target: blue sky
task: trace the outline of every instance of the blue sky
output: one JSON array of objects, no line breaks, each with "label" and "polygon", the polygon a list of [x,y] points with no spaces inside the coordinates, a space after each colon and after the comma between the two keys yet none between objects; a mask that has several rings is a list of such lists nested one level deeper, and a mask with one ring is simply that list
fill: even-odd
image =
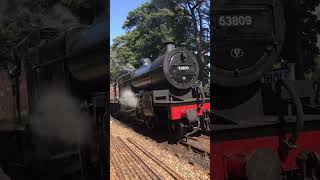
[{"label": "blue sky", "polygon": [[112,45],[113,41],[114,38],[120,35],[121,35],[125,34],[125,32],[122,28],[122,26],[129,12],[138,7],[142,4],[146,2],[150,2],[150,0],[111,0],[110,3],[110,45]]}]

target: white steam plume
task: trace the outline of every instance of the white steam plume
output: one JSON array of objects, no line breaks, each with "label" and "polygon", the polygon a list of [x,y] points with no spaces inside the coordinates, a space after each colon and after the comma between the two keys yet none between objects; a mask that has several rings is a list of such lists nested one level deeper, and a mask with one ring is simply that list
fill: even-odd
[{"label": "white steam plume", "polygon": [[121,105],[122,105],[135,108],[138,104],[138,100],[135,95],[131,90],[127,89],[125,89],[125,90],[121,92],[120,98],[119,100]]},{"label": "white steam plume", "polygon": [[40,10],[35,4],[34,0],[0,0],[0,27],[6,22],[19,21],[23,20],[27,25],[32,26],[51,27],[61,29],[67,29],[76,25],[80,25],[78,18],[73,15],[71,11],[60,3],[56,3],[50,7],[45,10]]},{"label": "white steam plume", "polygon": [[52,90],[48,92],[41,96],[41,100],[37,103],[36,112],[32,119],[32,126],[31,128],[37,137],[51,141],[58,140],[68,144],[74,144],[78,142],[83,143],[88,143],[90,135],[90,129],[89,118],[85,113],[80,113],[80,105],[72,97],[61,91],[56,90]]}]

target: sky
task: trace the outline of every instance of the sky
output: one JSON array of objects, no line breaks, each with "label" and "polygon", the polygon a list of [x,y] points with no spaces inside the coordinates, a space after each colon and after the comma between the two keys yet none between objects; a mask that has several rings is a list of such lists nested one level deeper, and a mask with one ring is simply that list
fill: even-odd
[{"label": "sky", "polygon": [[150,2],[150,0],[111,0],[110,3],[110,45],[114,44],[113,43],[113,39],[118,36],[123,35],[125,34],[125,30],[122,29],[123,24],[129,12],[146,2]]},{"label": "sky", "polygon": [[[113,39],[118,36],[123,35],[125,34],[125,30],[122,29],[122,26],[129,12],[138,7],[142,4],[146,2],[150,2],[150,0],[110,0],[110,45],[114,44],[113,43]],[[318,14],[319,19],[320,17],[320,6],[319,6],[316,11],[315,13]],[[318,47],[320,47],[320,34],[318,37]]]}]

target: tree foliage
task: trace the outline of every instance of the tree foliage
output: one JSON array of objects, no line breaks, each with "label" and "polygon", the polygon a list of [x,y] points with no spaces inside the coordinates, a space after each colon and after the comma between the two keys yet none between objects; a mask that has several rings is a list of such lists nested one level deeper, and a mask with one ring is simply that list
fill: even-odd
[{"label": "tree foliage", "polygon": [[49,1],[40,0],[28,1],[24,1],[24,3],[18,3],[14,1],[10,3],[9,0],[4,0],[2,5],[3,5],[0,18],[0,66],[3,66],[7,62],[12,60],[12,50],[17,43],[21,40],[22,36],[25,35],[25,32],[32,29],[32,28],[40,26],[41,20],[34,14],[39,14],[45,12],[49,5]]},{"label": "tree foliage", "polygon": [[61,0],[61,3],[68,8],[77,16],[81,18],[82,17],[87,18],[92,16],[93,9],[92,2],[94,0]]},{"label": "tree foliage", "polygon": [[[82,11],[88,11],[91,7],[91,0],[26,0],[22,1],[18,0],[2,0],[2,6],[0,10],[0,66],[3,65],[8,61],[12,61],[12,51],[16,44],[23,39],[26,35],[32,31],[40,28],[45,27],[51,26],[57,28],[63,28],[66,26],[70,26],[73,24],[78,24],[78,19],[68,10],[71,9],[78,16],[80,16]],[[91,15],[93,13],[90,11]]]},{"label": "tree foliage", "polygon": [[112,49],[117,55],[117,57],[126,63],[129,63],[138,68],[138,62],[141,58],[146,57],[153,59],[157,57],[163,53],[164,47],[163,43],[166,42],[171,41],[175,42],[177,46],[188,48],[196,53],[203,74],[200,75],[202,80],[208,79],[208,72],[209,70],[207,65],[209,62],[208,58],[205,58],[205,53],[209,52],[210,46],[209,41],[210,37],[209,28],[209,0],[206,1],[202,0],[168,0],[166,1],[154,0],[150,3],[145,3],[140,6],[129,13],[126,20],[123,25],[123,29],[125,29],[127,33],[125,35],[116,37],[113,44]]},{"label": "tree foliage", "polygon": [[158,9],[151,3],[146,3],[129,13],[127,19],[124,23],[123,28],[127,31],[126,35],[117,37],[114,41],[113,49],[115,50],[119,58],[124,60],[137,67],[138,65],[138,60],[144,57],[157,57],[163,47],[163,42],[168,41],[175,41],[173,32],[174,13],[167,9]]},{"label": "tree foliage", "polygon": [[131,64],[127,63],[123,62],[125,61],[120,61],[117,57],[116,53],[111,49],[110,50],[110,74],[111,80],[115,80],[122,75],[126,73],[134,70],[135,69]]},{"label": "tree foliage", "polygon": [[305,70],[313,69],[315,66],[314,58],[318,56],[320,52],[318,47],[317,46],[318,36],[320,33],[320,23],[319,18],[315,12],[316,12],[316,8],[320,6],[320,0],[304,0],[302,4],[303,15],[304,23],[302,31],[302,49],[304,62]]}]

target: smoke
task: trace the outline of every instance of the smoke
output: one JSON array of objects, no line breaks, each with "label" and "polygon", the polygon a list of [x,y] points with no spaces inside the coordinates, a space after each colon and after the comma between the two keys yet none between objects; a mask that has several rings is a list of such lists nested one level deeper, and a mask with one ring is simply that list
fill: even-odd
[{"label": "smoke", "polygon": [[36,112],[32,120],[32,132],[38,137],[42,139],[47,139],[49,142],[54,141],[61,141],[68,144],[74,144],[78,142],[83,143],[88,143],[89,139],[90,131],[89,117],[84,113],[80,113],[80,105],[72,97],[61,91],[55,90],[50,90],[41,96],[41,100],[37,103]]},{"label": "smoke", "polygon": [[53,6],[53,7],[49,12],[48,14],[43,14],[45,15],[40,16],[41,21],[44,26],[51,27],[55,27],[59,29],[69,28],[72,27],[76,26],[80,24],[78,19],[64,6],[60,4],[57,4]]},{"label": "smoke", "polygon": [[119,100],[121,105],[122,105],[135,108],[138,104],[138,100],[135,95],[131,90],[127,89],[125,89],[125,90],[121,92],[120,98]]},{"label": "smoke", "polygon": [[320,3],[315,9],[315,10],[314,14],[317,15],[318,19],[320,19]]},{"label": "smoke", "polygon": [[[0,0],[0,26],[12,22],[16,22],[23,23],[23,26],[29,26],[52,27],[60,29],[64,29],[72,27],[79,24],[79,20],[72,14],[70,10],[61,4],[60,3],[56,3],[47,7],[39,4],[50,4],[49,0],[45,1],[45,0],[40,1],[32,0]],[[18,27],[23,28],[21,25]]]}]

